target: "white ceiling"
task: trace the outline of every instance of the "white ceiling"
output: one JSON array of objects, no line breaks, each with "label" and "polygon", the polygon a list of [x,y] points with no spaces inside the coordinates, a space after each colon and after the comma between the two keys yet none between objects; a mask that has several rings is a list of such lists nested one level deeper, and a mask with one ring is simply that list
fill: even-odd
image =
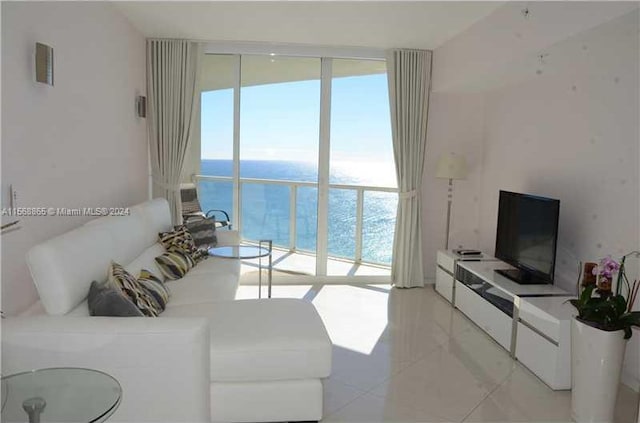
[{"label": "white ceiling", "polygon": [[117,8],[126,15],[135,27],[147,37],[170,38],[181,38],[214,41],[239,41],[277,43],[385,48],[395,47],[433,49],[491,13],[505,2],[471,1],[450,2],[442,1],[358,1],[354,2],[332,1],[306,1],[300,2],[286,1],[270,2],[228,1],[224,2],[210,1],[191,2],[175,1],[139,1],[135,2],[114,2]]}]

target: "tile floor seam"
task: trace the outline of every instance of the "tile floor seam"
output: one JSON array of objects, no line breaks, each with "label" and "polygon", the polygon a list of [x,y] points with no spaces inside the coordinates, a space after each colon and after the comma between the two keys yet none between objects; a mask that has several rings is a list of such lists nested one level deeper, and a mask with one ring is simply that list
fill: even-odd
[{"label": "tile floor seam", "polygon": [[325,419],[330,417],[341,411],[343,409],[359,399],[367,395],[367,392],[363,392],[361,391],[360,395],[359,395],[353,399],[342,406],[333,411],[334,412],[329,413],[320,420],[320,422]]},{"label": "tile floor seam", "polygon": [[[461,421],[461,423],[465,423],[469,417],[473,414],[474,411],[479,407],[494,393],[502,386],[506,383],[509,378],[513,373],[515,367],[512,365],[511,369],[504,379],[499,383],[484,396],[470,411]],[[515,364],[515,360],[514,361]]]},{"label": "tile floor seam", "polygon": [[375,384],[373,387],[364,389],[361,387],[351,383],[345,381],[338,376],[336,380],[345,385],[360,391],[364,394],[367,394],[374,390],[386,382],[390,379],[406,369],[416,363],[409,363],[404,367],[392,374],[387,377],[379,383]]},{"label": "tile floor seam", "polygon": [[485,401],[502,385],[500,384],[496,386],[490,391],[472,408],[465,416],[460,422],[463,423],[467,422],[467,420],[473,413],[476,409],[482,405],[484,401]]},{"label": "tile floor seam", "polygon": [[[350,402],[352,402],[365,395],[371,395],[379,398],[383,397],[379,395],[376,395],[373,391],[387,382],[394,377],[407,370],[411,367],[426,359],[431,355],[436,353],[440,349],[444,349],[444,344],[436,343],[430,351],[425,353],[421,356],[389,376],[378,384],[365,391],[362,395]],[[473,408],[464,418],[467,418],[491,393],[505,382],[513,370],[513,368],[502,382],[497,384],[492,390],[488,391],[487,395],[475,406]],[[447,341],[446,342],[451,340],[453,334],[447,334]],[[359,387],[351,385],[341,381],[347,385],[359,389]],[[337,410],[330,414],[335,414],[338,410]]]},{"label": "tile floor seam", "polygon": [[370,394],[379,397],[377,395],[370,393],[385,383],[390,379],[395,376],[404,371],[410,367],[425,359],[431,354],[435,352],[438,348],[442,348],[442,345],[438,344],[433,347],[429,352],[424,354],[420,357],[412,361],[407,361],[406,364],[384,379],[370,388],[364,389],[361,387],[343,380],[339,376],[335,376],[335,380],[336,380],[345,385],[360,391],[364,394]]},{"label": "tile floor seam", "polygon": [[[359,396],[348,403],[323,417],[318,423],[321,423],[325,419],[327,419],[337,414],[344,409],[358,400],[366,396],[373,397],[379,399],[383,399],[383,398],[373,394],[368,391],[363,393]],[[403,403],[403,407],[409,408],[415,411],[420,411],[420,410],[412,406]],[[459,423],[452,420],[445,420],[444,423]],[[421,423],[432,423],[427,421],[426,421]],[[401,423],[400,421],[395,423]],[[442,423],[441,421],[436,423]],[[369,423],[374,423],[373,421]]]},{"label": "tile floor seam", "polygon": [[347,386],[355,389],[363,393],[363,395],[369,393],[383,384],[392,377],[399,373],[414,364],[412,363],[395,372],[394,374],[390,375],[379,383],[370,388],[363,388],[352,383],[350,383],[337,376],[334,375],[335,379],[341,383]]},{"label": "tile floor seam", "polygon": [[426,360],[428,356],[436,352],[437,349],[443,347],[440,345],[436,345],[430,352],[426,354],[422,357],[410,363],[395,373],[389,376],[381,382],[365,392],[365,394],[369,394],[381,398],[381,396],[376,394],[372,392],[387,382],[392,378],[407,370],[411,367],[417,364],[421,361]]}]

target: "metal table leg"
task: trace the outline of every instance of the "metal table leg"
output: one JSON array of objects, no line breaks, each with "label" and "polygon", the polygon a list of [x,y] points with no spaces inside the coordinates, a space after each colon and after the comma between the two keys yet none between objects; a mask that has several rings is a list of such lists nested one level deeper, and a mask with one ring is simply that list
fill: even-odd
[{"label": "metal table leg", "polygon": [[271,298],[272,284],[272,242],[273,241],[269,240],[269,253],[268,257],[269,261],[268,274],[268,298]]},{"label": "metal table leg", "polygon": [[[258,296],[259,300],[261,298],[261,294],[262,288],[261,289],[262,281],[262,255],[260,255],[259,258],[259,289]],[[259,241],[259,247],[262,248],[262,244],[263,240]]]},{"label": "metal table leg", "polygon": [[[268,286],[268,298],[271,298],[272,292],[272,240],[259,240],[259,247],[263,248],[263,243],[267,244],[268,252],[268,280],[267,278]],[[259,263],[259,290],[260,288],[259,299],[261,294],[262,269],[262,256],[260,256]]]}]

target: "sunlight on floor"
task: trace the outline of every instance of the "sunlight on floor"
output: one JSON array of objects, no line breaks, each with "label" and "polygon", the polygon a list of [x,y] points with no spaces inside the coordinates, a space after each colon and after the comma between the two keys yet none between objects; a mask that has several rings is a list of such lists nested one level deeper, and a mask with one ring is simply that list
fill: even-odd
[{"label": "sunlight on floor", "polygon": [[[334,345],[356,352],[369,355],[378,343],[388,323],[387,314],[387,304],[390,287],[386,285],[306,285],[274,285],[272,289],[272,297],[277,298],[294,298],[305,299],[313,303],[321,316]],[[258,288],[253,284],[240,284],[236,299],[244,299],[257,298]],[[267,292],[263,288],[263,297]]]},{"label": "sunlight on floor", "polygon": [[387,325],[387,308],[388,294],[387,287],[380,289],[373,286],[325,285],[312,301],[322,317],[334,345],[365,354],[371,354]]},{"label": "sunlight on floor", "polygon": [[[306,297],[310,294],[315,296],[312,285],[278,285],[273,287],[272,296],[275,298],[292,298],[305,299],[310,300]],[[258,288],[253,284],[249,284],[245,285],[241,284],[237,290],[236,299],[253,299],[258,298]],[[267,291],[263,289],[263,295]]]},{"label": "sunlight on floor", "polygon": [[[570,391],[553,391],[491,339],[458,311],[454,309],[430,287],[422,289],[393,289],[383,284],[324,284],[312,277],[305,277],[303,284],[273,285],[274,298],[299,298],[313,303],[323,320],[333,344],[332,375],[324,381],[323,422],[490,422],[570,422]],[[621,385],[615,423],[636,422],[637,393]],[[257,285],[240,283],[237,299],[257,298]]]}]

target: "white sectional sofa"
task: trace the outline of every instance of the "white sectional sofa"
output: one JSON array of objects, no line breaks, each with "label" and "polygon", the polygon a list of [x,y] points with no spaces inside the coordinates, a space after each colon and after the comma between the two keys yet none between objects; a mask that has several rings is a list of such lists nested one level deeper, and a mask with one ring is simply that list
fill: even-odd
[{"label": "white sectional sofa", "polygon": [[[89,317],[86,298],[92,280],[105,280],[110,260],[116,260],[135,275],[143,267],[159,275],[153,259],[164,251],[157,241],[157,233],[171,229],[168,203],[160,198],[131,208],[130,216],[101,218],[34,247],[28,254],[27,261],[45,311],[41,315],[3,319],[2,329],[2,367],[4,375],[35,368],[66,366],[98,369],[113,375],[123,386],[123,402],[109,421],[144,422],[255,422],[320,420],[322,416],[322,379],[329,376],[331,368],[331,344],[323,323],[312,304],[296,299],[235,300],[240,270],[239,261],[211,257],[199,264],[180,280],[167,282],[171,295],[167,308],[158,318],[134,317]],[[217,231],[220,244],[238,243],[238,236],[235,231]]]}]

